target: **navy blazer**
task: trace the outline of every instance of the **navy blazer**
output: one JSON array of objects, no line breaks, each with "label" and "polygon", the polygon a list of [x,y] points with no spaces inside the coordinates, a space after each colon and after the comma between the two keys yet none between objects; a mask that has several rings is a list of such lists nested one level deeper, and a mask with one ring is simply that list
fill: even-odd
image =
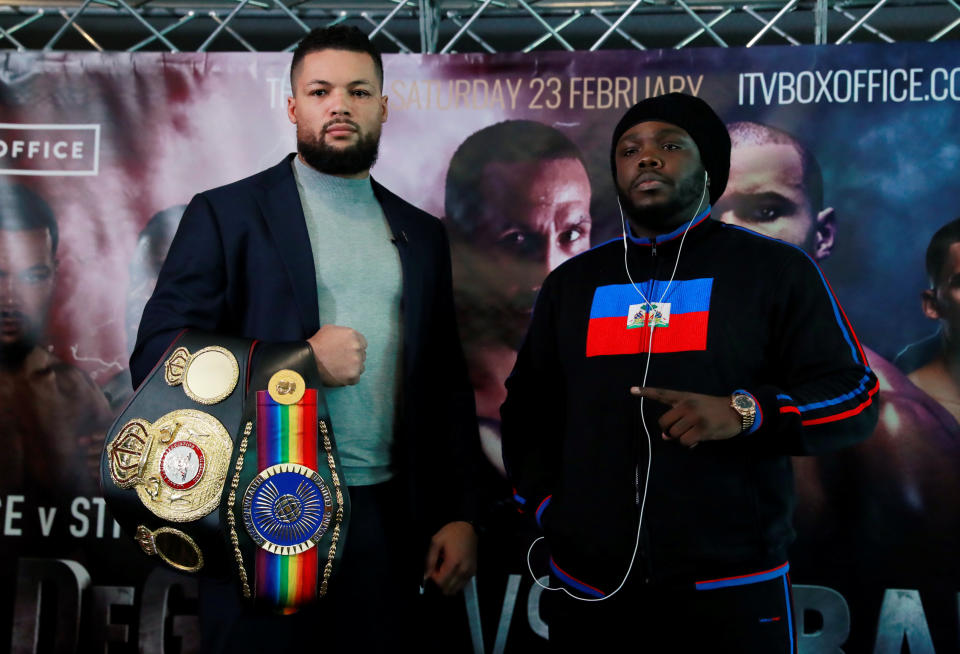
[{"label": "navy blazer", "polygon": [[[157,285],[144,310],[130,365],[135,388],[156,364],[180,329],[189,328],[273,342],[306,340],[320,328],[315,269],[306,223],[291,164],[293,153],[277,165],[249,178],[196,195],[188,205],[158,278]],[[373,190],[382,207],[399,253],[403,278],[401,309],[403,323],[401,380],[395,434],[394,460],[399,474],[406,479],[423,541],[447,521],[474,518],[473,470],[479,449],[473,396],[455,322],[448,240],[442,223],[373,181]]]}]

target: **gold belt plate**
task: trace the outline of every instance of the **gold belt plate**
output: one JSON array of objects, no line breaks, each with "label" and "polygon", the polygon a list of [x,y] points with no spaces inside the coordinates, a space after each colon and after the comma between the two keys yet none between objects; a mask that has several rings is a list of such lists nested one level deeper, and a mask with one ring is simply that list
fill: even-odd
[{"label": "gold belt plate", "polygon": [[197,410],[182,409],[169,412],[153,423],[137,418],[127,422],[107,448],[112,481],[120,488],[134,488],[143,505],[158,517],[173,522],[191,522],[204,516],[218,508],[234,445],[229,433],[215,417]]},{"label": "gold belt plate", "polygon": [[167,384],[171,386],[181,385],[185,394],[196,402],[208,405],[215,404],[229,397],[235,388],[239,379],[239,365],[233,354],[225,348],[218,346],[208,346],[192,354],[184,347],[178,347],[164,363],[164,377]]}]

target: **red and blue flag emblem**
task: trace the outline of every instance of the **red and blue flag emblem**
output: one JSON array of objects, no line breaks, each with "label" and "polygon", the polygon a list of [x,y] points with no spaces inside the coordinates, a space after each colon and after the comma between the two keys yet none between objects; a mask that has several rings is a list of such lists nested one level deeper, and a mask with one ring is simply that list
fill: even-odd
[{"label": "red and blue flag emblem", "polygon": [[586,357],[645,353],[650,339],[650,322],[656,325],[651,349],[652,353],[662,353],[706,350],[710,302],[713,278],[670,282],[660,281],[639,284],[651,303],[645,302],[631,284],[600,286],[595,290],[588,327]]}]

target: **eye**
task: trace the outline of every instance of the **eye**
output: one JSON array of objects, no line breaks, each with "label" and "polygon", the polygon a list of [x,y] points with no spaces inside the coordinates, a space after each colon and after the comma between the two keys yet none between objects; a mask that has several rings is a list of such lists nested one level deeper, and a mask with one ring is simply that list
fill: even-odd
[{"label": "eye", "polygon": [[778,192],[759,192],[754,194],[735,193],[717,203],[715,210],[719,216],[732,211],[738,220],[758,224],[775,222],[781,220],[792,220],[798,218],[809,221],[809,217],[805,218],[804,208]]},{"label": "eye", "polygon": [[683,149],[680,145],[676,143],[666,143],[661,147],[665,150],[669,151],[673,151]]},{"label": "eye", "polygon": [[327,94],[327,93],[326,89],[315,89],[309,93],[311,94],[309,95],[322,96],[323,96]]},{"label": "eye", "polygon": [[518,230],[514,230],[502,234],[497,240],[498,244],[510,246],[518,246],[523,244],[527,239],[527,235],[523,232]]},{"label": "eye", "polygon": [[589,236],[589,226],[581,223],[570,228],[560,233],[557,238],[558,241],[561,246],[569,246],[579,241],[582,241]]},{"label": "eye", "polygon": [[515,255],[526,257],[533,256],[540,252],[544,246],[543,237],[538,233],[512,229],[501,234],[496,241],[498,247]]},{"label": "eye", "polygon": [[621,156],[625,157],[629,157],[633,155],[637,152],[637,149],[633,147],[630,147],[622,151]]},{"label": "eye", "polygon": [[367,97],[372,95],[369,91],[362,89],[356,89],[352,91],[352,94],[357,97]]},{"label": "eye", "polygon": [[771,222],[780,218],[783,214],[780,207],[772,205],[768,205],[764,206],[758,206],[751,212],[750,219],[756,222]]},{"label": "eye", "polygon": [[42,269],[33,269],[22,272],[19,277],[22,281],[28,284],[39,284],[45,282],[51,278],[51,270],[44,268]]}]

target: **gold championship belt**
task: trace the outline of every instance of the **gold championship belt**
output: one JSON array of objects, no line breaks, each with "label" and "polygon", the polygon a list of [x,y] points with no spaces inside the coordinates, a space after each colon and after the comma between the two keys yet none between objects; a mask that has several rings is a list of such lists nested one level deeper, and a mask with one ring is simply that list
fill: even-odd
[{"label": "gold championship belt", "polygon": [[237,579],[242,596],[285,613],[325,595],[341,555],[350,507],[321,384],[310,346],[305,343],[263,344],[246,339],[219,337],[199,332],[185,332],[172,343],[161,364],[151,372],[108,432],[101,464],[102,487],[111,514],[148,555],[155,555],[178,570]]}]

